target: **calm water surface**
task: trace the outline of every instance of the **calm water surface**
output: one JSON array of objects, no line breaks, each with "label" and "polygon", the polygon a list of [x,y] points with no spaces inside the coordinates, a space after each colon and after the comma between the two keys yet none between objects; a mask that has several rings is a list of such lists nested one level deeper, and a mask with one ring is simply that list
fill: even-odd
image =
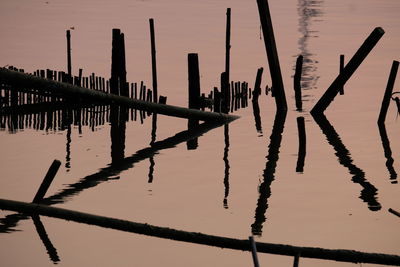
[{"label": "calm water surface", "polygon": [[[277,143],[270,140],[274,123],[275,105],[273,98],[262,94],[260,101],[262,130],[257,132],[251,107],[234,112],[242,117],[228,126],[210,130],[198,139],[198,149],[188,150],[185,142],[179,142],[150,156],[140,156],[137,151],[148,147],[152,139],[152,118],[127,123],[125,149],[126,167],[118,169],[111,169],[111,141],[109,124],[79,129],[38,131],[28,126],[11,134],[7,126],[0,133],[1,198],[25,201],[31,201],[44,175],[53,159],[61,159],[62,165],[46,196],[56,202],[55,206],[101,215],[179,229],[243,239],[254,233],[257,241],[315,247],[351,249],[400,255],[400,219],[387,211],[391,208],[400,210],[398,174],[400,170],[400,127],[393,100],[386,121],[386,133],[394,162],[388,166],[381,135],[376,122],[392,61],[399,60],[400,26],[400,2],[395,0],[333,1],[286,0],[269,1],[289,108],[284,127],[277,162],[270,160],[269,146]],[[202,91],[206,93],[219,84],[220,73],[224,70],[225,48],[225,15],[227,6],[232,8],[231,80],[246,81],[253,87],[257,68],[265,67],[262,86],[271,85],[263,41],[261,37],[256,1],[158,1],[70,1],[2,0],[0,4],[0,66],[13,65],[28,71],[47,68],[66,70],[65,30],[72,28],[73,73],[83,67],[85,76],[93,72],[104,77],[110,76],[111,36],[112,28],[121,28],[125,35],[128,81],[151,83],[149,18],[155,18],[159,93],[168,96],[168,103],[187,107],[187,53],[199,53]],[[127,233],[43,217],[41,221],[55,251],[48,253],[37,232],[37,222],[10,212],[0,211],[2,225],[0,239],[0,262],[2,266],[50,266],[55,263],[67,266],[252,266],[250,253],[184,243]],[[346,85],[344,96],[338,96],[326,112],[328,121],[316,123],[308,112],[338,74],[340,54],[344,54],[347,62],[371,31],[379,25],[387,32]],[[155,141],[161,141],[187,129],[187,121],[158,115]],[[304,112],[295,111],[292,79],[296,58],[301,53],[304,57],[303,79]],[[303,173],[296,172],[298,137],[296,119],[299,115],[306,117],[307,151]],[[259,255],[261,265],[292,266],[293,257]],[[353,266],[349,264],[300,258],[302,266]],[[400,91],[397,81],[394,90]]]}]

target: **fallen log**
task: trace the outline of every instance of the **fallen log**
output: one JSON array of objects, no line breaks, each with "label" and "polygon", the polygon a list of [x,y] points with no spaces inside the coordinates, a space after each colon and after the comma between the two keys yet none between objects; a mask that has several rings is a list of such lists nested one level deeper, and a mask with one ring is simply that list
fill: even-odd
[{"label": "fallen log", "polygon": [[0,68],[0,83],[11,85],[17,88],[33,88],[45,92],[50,92],[56,95],[62,95],[71,98],[91,99],[91,100],[109,104],[123,105],[127,107],[145,111],[152,112],[169,116],[184,118],[196,119],[204,121],[230,122],[240,117],[236,116],[212,112],[207,112],[175,106],[155,103],[130,98],[88,89],[73,85],[44,79],[31,75],[10,70],[4,68]]},{"label": "fallen log", "polygon": [[[249,243],[248,239],[237,239],[179,230],[142,223],[138,223],[114,218],[101,216],[38,204],[10,200],[0,199],[0,209],[26,213],[30,215],[42,215],[82,223],[128,232],[169,239],[224,248],[247,251],[251,251],[252,248]],[[339,249],[339,250],[310,247],[305,247],[277,244],[257,242],[256,244],[258,253],[266,253],[290,256],[300,255],[304,258],[314,258],[356,263],[369,263],[400,266],[400,256],[395,255],[359,252],[360,251]]]}]

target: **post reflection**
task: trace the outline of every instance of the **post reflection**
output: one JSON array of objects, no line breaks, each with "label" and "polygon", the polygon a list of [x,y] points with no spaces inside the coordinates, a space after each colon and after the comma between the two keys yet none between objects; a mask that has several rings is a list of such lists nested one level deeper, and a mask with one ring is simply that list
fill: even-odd
[{"label": "post reflection", "polygon": [[116,105],[110,105],[110,118],[111,128],[110,132],[111,138],[111,165],[117,165],[121,163],[125,157],[124,155],[125,145],[125,133],[126,129],[127,109],[124,107]]},{"label": "post reflection", "polygon": [[[157,115],[158,114],[154,113],[152,115],[152,124],[151,139],[150,146],[151,146],[155,143],[156,139],[157,123]],[[150,162],[148,178],[148,183],[152,183],[153,182],[154,174],[155,163],[154,158],[152,155],[150,158],[149,156],[149,162]]]},{"label": "post reflection", "polygon": [[[314,54],[311,53],[308,48],[309,43],[309,39],[317,37],[317,31],[310,30],[310,26],[313,21],[316,21],[316,18],[321,17],[323,13],[321,9],[321,6],[323,2],[322,0],[299,0],[298,3],[299,27],[298,29],[301,35],[301,36],[298,42],[300,53],[303,57],[302,79],[301,77],[302,85],[303,90],[315,89],[319,78],[317,74],[317,65],[318,61],[313,58]],[[308,97],[305,94],[304,97]]]},{"label": "post reflection", "polygon": [[259,197],[257,202],[257,206],[255,212],[255,220],[251,227],[252,234],[257,236],[261,236],[262,234],[263,223],[266,221],[266,212],[268,208],[268,200],[271,195],[271,185],[275,178],[275,171],[277,166],[284,127],[285,122],[287,113],[285,112],[277,112],[275,117],[269,144],[266,166],[263,172],[263,180],[258,189],[259,193]]},{"label": "post reflection", "polygon": [[225,125],[224,126],[224,141],[225,145],[224,150],[224,154],[223,159],[225,168],[224,169],[224,187],[225,189],[224,194],[223,205],[225,209],[228,209],[228,199],[230,186],[229,181],[230,170],[229,157],[228,159],[229,153],[229,149],[230,145],[229,138],[229,125],[227,124]]},{"label": "post reflection", "polygon": [[318,116],[313,117],[319,126],[326,137],[329,144],[333,147],[336,152],[335,154],[338,158],[339,163],[348,169],[350,174],[353,176],[352,179],[353,182],[361,185],[362,189],[359,198],[368,204],[368,208],[372,211],[377,211],[381,209],[381,205],[377,199],[377,195],[378,189],[366,180],[364,171],[359,168],[353,164],[353,160],[350,155],[350,151],[346,148],[342,141],[340,137],[323,113]]},{"label": "post reflection", "polygon": [[382,145],[384,150],[384,154],[386,159],[386,166],[388,170],[390,175],[390,179],[392,184],[396,184],[398,183],[397,178],[397,173],[394,168],[393,166],[394,162],[394,160],[392,156],[392,151],[390,145],[390,144],[386,130],[385,124],[383,123],[378,123],[379,133],[380,133]]},{"label": "post reflection", "polygon": [[[126,157],[117,164],[112,164],[91,175],[86,176],[75,183],[67,185],[65,189],[53,195],[42,200],[42,204],[47,205],[51,205],[65,203],[73,196],[77,195],[83,191],[95,187],[104,182],[111,180],[120,173],[133,167],[137,163],[154,156],[161,150],[173,148],[178,145],[194,138],[198,138],[211,130],[221,126],[221,123],[204,122],[197,127],[190,130],[186,130],[178,133],[170,137],[160,141],[154,142],[152,146],[147,147],[138,151],[134,154],[128,157]],[[0,218],[0,233],[6,233],[13,232],[19,221],[30,218],[28,215],[17,213],[5,216],[5,218]]]},{"label": "post reflection", "polygon": [[56,264],[61,261],[58,255],[57,250],[52,243],[48,236],[44,226],[41,221],[39,215],[32,215],[31,217],[35,226],[35,228],[42,242],[46,249],[47,253],[49,256],[51,261],[55,264]]}]

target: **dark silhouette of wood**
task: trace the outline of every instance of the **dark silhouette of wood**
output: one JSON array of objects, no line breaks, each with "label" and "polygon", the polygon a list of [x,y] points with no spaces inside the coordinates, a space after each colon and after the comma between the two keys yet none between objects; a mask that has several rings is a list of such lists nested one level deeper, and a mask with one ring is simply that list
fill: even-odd
[{"label": "dark silhouette of wood", "polygon": [[150,28],[151,46],[152,69],[152,78],[153,94],[153,98],[155,103],[157,103],[158,97],[158,92],[157,77],[156,58],[156,47],[155,42],[154,23],[154,19],[150,18],[152,19],[149,19]]},{"label": "dark silhouette of wood", "polygon": [[360,65],[382,37],[385,32],[381,27],[376,27],[371,33],[357,51],[346,65],[343,70],[332,83],[310,112],[310,113],[314,115],[322,114],[334,99],[342,86],[346,83]]},{"label": "dark silhouette of wood", "polygon": [[263,68],[259,68],[257,71],[257,73],[254,87],[252,101],[253,113],[255,120],[255,124],[257,132],[262,133],[262,126],[261,122],[260,109],[258,101],[259,97],[261,94],[261,82],[263,70]]},{"label": "dark silhouette of wood", "polygon": [[48,171],[41,184],[32,202],[34,203],[38,203],[42,200],[45,195],[59,168],[61,164],[61,162],[57,160],[54,160]]},{"label": "dark silhouette of wood", "polygon": [[67,72],[70,79],[72,76],[72,71],[71,54],[71,37],[70,30],[68,30],[66,31],[67,45]]},{"label": "dark silhouette of wood", "polygon": [[400,217],[400,212],[394,210],[390,208],[389,209],[388,211],[393,214],[399,217]]},{"label": "dark silhouette of wood", "polygon": [[399,62],[397,61],[393,61],[388,81],[387,85],[382,102],[380,111],[378,119],[378,123],[384,123],[385,121],[390,102],[391,96],[392,96],[393,88],[396,78],[399,66]]},{"label": "dark silhouette of wood", "polygon": [[[227,78],[228,84],[230,80],[230,50],[231,46],[230,42],[231,38],[231,8],[227,8],[226,17],[226,42],[225,46],[226,48],[225,67],[225,71]],[[228,85],[229,88],[229,84]]]},{"label": "dark silhouette of wood", "polygon": [[296,109],[299,111],[303,110],[302,109],[302,101],[301,82],[302,70],[303,60],[303,56],[301,55],[300,54],[297,58],[296,63],[296,67],[294,77],[294,85],[295,97]]},{"label": "dark silhouette of wood", "polygon": [[[339,72],[339,74],[343,72],[344,66],[344,56],[342,53],[340,56]],[[344,86],[340,86],[342,87],[339,87],[339,91],[340,95],[344,95]]]},{"label": "dark silhouette of wood", "polygon": [[[0,199],[0,209],[14,211],[28,214],[41,215],[92,225],[133,233],[180,241],[231,249],[247,251],[251,251],[252,249],[247,239],[237,239],[205,234],[179,230],[142,223],[138,223],[130,221],[101,216],[70,210],[42,205],[10,200]],[[314,258],[346,262],[361,263],[370,263],[390,265],[400,265],[400,256],[395,255],[372,253],[368,253],[351,250],[338,249],[338,250],[313,247],[303,247],[279,244],[257,242],[256,244],[258,253],[266,253],[290,256],[295,256],[299,254],[304,258]]]},{"label": "dark silhouette of wood", "polygon": [[304,170],[304,165],[306,153],[306,141],[305,122],[304,117],[297,117],[297,121],[298,131],[299,141],[298,158],[296,168],[296,172],[301,172],[301,174]]},{"label": "dark silhouette of wood", "polygon": [[268,2],[268,0],[257,0],[258,7],[261,24],[263,33],[265,46],[267,54],[272,84],[274,91],[275,100],[278,111],[287,111],[287,105],[284,88],[278,55],[274,34]]}]

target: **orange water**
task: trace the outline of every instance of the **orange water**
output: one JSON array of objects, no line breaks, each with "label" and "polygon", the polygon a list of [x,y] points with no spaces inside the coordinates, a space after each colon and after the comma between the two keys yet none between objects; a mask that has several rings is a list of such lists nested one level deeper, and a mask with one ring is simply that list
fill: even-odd
[{"label": "orange water", "polygon": [[[373,1],[329,1],[286,0],[269,2],[289,108],[276,167],[270,186],[270,196],[260,196],[258,189],[265,182],[264,177],[275,111],[274,99],[264,95],[260,98],[262,133],[256,131],[251,107],[236,112],[241,118],[229,125],[229,148],[224,143],[224,127],[211,130],[199,138],[199,148],[187,151],[185,143],[160,151],[152,158],[144,158],[122,171],[104,178],[114,178],[67,196],[56,206],[90,213],[184,230],[244,239],[251,235],[251,226],[254,222],[258,201],[268,201],[262,231],[255,241],[317,247],[350,249],[400,255],[399,218],[388,212],[389,207],[400,211],[399,184],[390,179],[380,135],[376,122],[392,61],[398,60],[400,37],[399,2],[391,0]],[[73,73],[83,67],[85,76],[92,72],[109,78],[110,70],[112,28],[120,28],[125,34],[128,81],[151,84],[150,45],[148,18],[154,18],[156,32],[159,94],[168,96],[168,103],[187,107],[187,53],[199,53],[202,91],[206,93],[219,84],[220,73],[224,70],[225,48],[225,15],[227,6],[232,8],[231,80],[246,81],[253,87],[257,68],[264,67],[263,87],[271,84],[264,45],[260,37],[260,27],[256,1],[123,1],[26,1],[2,0],[0,4],[0,66],[11,65],[31,71],[41,68],[66,69],[66,51],[65,30],[71,27],[72,41]],[[16,133],[0,132],[1,198],[25,201],[31,201],[52,159],[60,159],[63,164],[46,196],[57,194],[107,167],[110,162],[110,125],[104,125],[92,130],[85,126],[81,135],[76,127],[71,129],[70,168],[66,168],[67,131],[37,131],[27,128]],[[246,253],[131,234],[49,218],[41,217],[49,238],[57,251],[62,266],[251,266],[251,254]],[[379,25],[387,32],[346,85],[344,96],[338,96],[325,113],[349,154],[351,165],[364,172],[363,182],[355,182],[348,164],[341,162],[335,150],[308,112],[338,74],[340,54],[344,54],[347,62],[371,31]],[[20,231],[0,235],[0,262],[2,266],[53,266],[31,219],[22,219],[11,229]],[[151,140],[151,118],[144,121],[127,123],[125,156],[129,157],[139,150],[148,147]],[[400,127],[393,101],[386,122],[386,128],[392,152],[394,170],[400,173]],[[300,113],[295,110],[292,80],[296,58],[300,53],[305,56],[303,79],[304,111]],[[296,119],[299,115],[306,118],[307,152],[303,173],[296,173],[298,139]],[[186,129],[187,121],[158,115],[157,142]],[[293,261],[292,257],[259,254],[261,266],[291,266]],[[368,184],[377,189],[376,200],[381,206],[379,210],[373,212],[359,195]],[[310,266],[346,266],[350,264],[300,258],[300,264]],[[154,167],[152,183],[148,183],[150,169]],[[0,211],[1,218],[13,213]],[[229,162],[229,170],[226,176],[226,158]],[[396,82],[394,90],[400,91]]]}]

